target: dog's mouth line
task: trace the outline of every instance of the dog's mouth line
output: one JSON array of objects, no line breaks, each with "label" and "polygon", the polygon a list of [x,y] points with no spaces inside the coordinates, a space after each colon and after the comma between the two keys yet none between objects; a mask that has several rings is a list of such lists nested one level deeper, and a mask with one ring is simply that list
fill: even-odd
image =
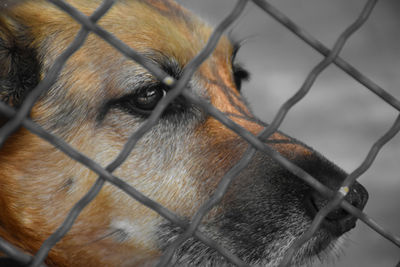
[{"label": "dog's mouth line", "polygon": [[[326,221],[330,223],[341,222],[339,221],[350,219],[354,217],[354,216],[347,212],[343,210],[342,212],[346,213],[347,215],[341,218],[337,219],[338,218],[333,218],[329,217],[330,212],[327,216],[324,217],[324,221]],[[315,213],[314,218],[319,211],[318,207],[317,206],[314,201],[313,202],[311,198],[307,198],[307,199],[310,203],[309,202],[309,207],[312,208]]]}]

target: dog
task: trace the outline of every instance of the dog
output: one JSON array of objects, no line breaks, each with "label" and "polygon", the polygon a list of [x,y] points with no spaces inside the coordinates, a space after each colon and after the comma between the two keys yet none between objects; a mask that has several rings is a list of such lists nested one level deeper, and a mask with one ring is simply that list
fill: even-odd
[{"label": "dog", "polygon": [[[124,56],[95,34],[90,34],[83,46],[67,62],[56,82],[37,101],[30,114],[30,118],[50,132],[65,140],[73,147],[105,167],[116,157],[132,133],[138,130],[158,103],[172,89],[159,81],[142,66]],[[168,106],[155,126],[141,138],[127,159],[114,173],[142,193],[189,221],[202,204],[210,198],[224,174],[237,163],[248,146],[247,142],[184,97],[180,96]],[[220,204],[212,208],[198,229],[252,266],[277,266],[290,245],[308,229],[315,215],[328,201],[266,154],[257,152],[248,166],[236,177]],[[97,178],[97,174],[65,155],[56,148],[22,127],[8,139],[0,151],[0,237],[29,254],[35,254],[41,245],[62,223],[73,206],[89,189]],[[50,266],[153,266],[168,246],[184,230],[133,199],[111,184],[106,184],[99,194],[82,212],[67,235],[51,249],[45,263]],[[26,96],[45,77],[55,60],[73,40],[81,25],[58,8],[43,0],[19,2],[0,12],[0,99],[17,110]],[[212,27],[172,0],[128,0],[117,2],[97,24],[116,36],[176,79],[180,78],[185,67],[203,48],[212,32]],[[188,85],[188,90],[209,102],[235,122],[255,135],[264,129],[255,119],[240,92],[241,84],[249,74],[235,62],[236,44],[227,37],[223,37],[212,54],[194,74]],[[275,132],[266,143],[331,189],[338,189],[347,174],[310,147],[283,133]],[[292,265],[298,266],[328,257],[339,249],[344,235],[355,226],[356,218],[338,208],[328,215],[321,227],[294,255]],[[190,238],[174,253],[175,266],[233,266],[228,260],[195,238]],[[345,199],[361,210],[365,206],[368,196],[367,191],[356,182]],[[102,1],[96,0],[67,0],[86,15],[92,14]]]}]

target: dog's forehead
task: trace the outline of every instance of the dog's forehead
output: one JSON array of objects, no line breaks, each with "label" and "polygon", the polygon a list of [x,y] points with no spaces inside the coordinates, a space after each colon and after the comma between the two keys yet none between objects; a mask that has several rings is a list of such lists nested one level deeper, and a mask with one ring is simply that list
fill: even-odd
[{"label": "dog's forehead", "polygon": [[[203,49],[212,34],[213,28],[186,9],[172,1],[158,0],[127,0],[116,2],[112,8],[101,18],[98,24],[137,51],[152,59],[158,65],[173,63],[178,65],[182,69]],[[55,59],[74,39],[81,26],[68,15],[54,6],[50,6],[44,1],[28,1],[16,8],[15,13],[32,31],[34,42],[50,65]],[[74,64],[82,66],[86,65],[91,67],[84,70],[88,76],[90,71],[98,66],[104,70],[118,66],[140,66],[133,61],[127,62],[127,59],[108,44],[92,33],[83,46],[71,59],[68,64]],[[223,36],[210,57],[199,69],[201,79],[216,80],[226,79],[231,80],[231,58],[233,51],[233,47],[229,39]],[[91,15],[102,2],[97,0],[68,0],[69,3],[87,15]],[[161,59],[171,62],[157,62]]]},{"label": "dog's forehead", "polygon": [[[130,1],[124,5],[116,5],[115,15],[111,11],[110,16],[106,16],[99,24],[104,23],[104,26],[117,35],[122,40],[132,47],[140,52],[146,53],[148,50],[157,51],[177,62],[183,67],[201,51],[209,40],[213,30],[210,26],[188,11],[171,1],[142,1]],[[219,64],[225,64],[229,62],[233,49],[231,44],[227,38],[222,37],[211,57],[211,61],[222,60]],[[116,30],[116,23],[120,24]]]},{"label": "dog's forehead", "polygon": [[[207,43],[212,33],[213,28],[188,11],[170,1],[142,1],[136,2],[130,2],[130,7],[124,11],[135,10],[140,5],[142,9],[140,15],[132,17],[128,13],[120,18],[122,27],[126,27],[126,23],[125,19],[132,19],[137,28],[128,28],[124,34],[119,37],[132,47],[141,52],[156,51],[164,55],[163,59],[168,59],[179,64],[182,68],[186,66],[188,62],[197,56]],[[213,53],[208,61],[204,64],[199,69],[203,76],[210,77],[216,75],[211,69],[214,65],[231,67],[230,61],[233,50],[231,43],[226,37],[222,37]],[[114,18],[110,16],[111,24],[115,23]]]},{"label": "dog's forehead", "polygon": [[[101,18],[98,24],[105,29],[139,52],[146,52],[150,49],[161,52],[165,55],[175,59],[183,66],[196,56],[206,44],[212,33],[213,28],[189,11],[173,1],[165,0],[126,0],[116,2],[112,8]],[[46,1],[36,0],[38,1],[27,1],[15,8],[14,12],[21,21],[30,28],[36,45],[42,47],[44,43],[50,46],[57,46],[57,50],[63,49],[72,41],[79,30],[81,25],[64,12],[54,6],[49,5]],[[68,0],[67,2],[88,16],[92,14],[103,1],[95,0]],[[232,45],[227,38],[222,37],[212,56],[217,57],[228,63],[233,50]],[[105,47],[103,42],[96,38],[96,42],[100,41],[97,46]],[[96,45],[91,44],[95,50]]]}]

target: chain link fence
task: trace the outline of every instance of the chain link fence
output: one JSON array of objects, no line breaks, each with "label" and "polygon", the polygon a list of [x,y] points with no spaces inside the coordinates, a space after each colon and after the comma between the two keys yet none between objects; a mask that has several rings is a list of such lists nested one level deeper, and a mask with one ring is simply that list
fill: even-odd
[{"label": "chain link fence", "polygon": [[[238,0],[232,11],[215,29],[205,47],[184,69],[180,79],[176,80],[111,34],[95,23],[112,7],[116,0],[105,0],[89,18],[62,0],[47,0],[67,13],[83,26],[67,49],[58,57],[46,76],[33,91],[31,91],[19,109],[15,110],[4,103],[0,102],[0,112],[11,119],[0,130],[0,145],[3,145],[12,133],[22,126],[59,149],[65,154],[98,174],[98,178],[89,191],[72,208],[62,224],[42,245],[38,252],[32,256],[27,254],[0,238],[0,251],[19,262],[31,266],[42,266],[49,252],[68,232],[81,212],[98,194],[106,182],[114,185],[133,198],[184,230],[182,234],[167,247],[157,266],[170,266],[174,252],[189,238],[194,237],[217,251],[233,264],[239,266],[248,266],[248,265],[197,229],[203,217],[222,199],[228,187],[237,174],[248,165],[257,150],[265,153],[330,200],[328,204],[317,213],[309,229],[298,239],[289,248],[280,266],[289,266],[293,255],[318,229],[327,214],[339,206],[358,218],[389,241],[400,247],[400,238],[382,227],[370,217],[344,200],[349,188],[371,165],[380,149],[400,131],[400,114],[391,128],[373,144],[367,156],[360,166],[350,173],[344,181],[338,191],[332,191],[306,172],[266,145],[264,141],[278,129],[290,109],[306,95],[319,75],[330,65],[334,64],[378,96],[395,109],[400,111],[400,101],[388,93],[339,56],[342,49],[349,37],[361,27],[373,10],[377,0],[368,0],[358,18],[338,38],[332,49],[328,48],[294,23],[276,8],[264,0]],[[130,138],[114,161],[105,168],[84,155],[31,120],[28,116],[39,96],[53,85],[69,57],[81,47],[90,32],[94,33],[114,47],[127,57],[139,63],[166,85],[171,86],[171,90],[159,103],[145,122]],[[255,136],[232,121],[227,116],[203,99],[197,97],[185,88],[194,73],[200,65],[213,51],[221,35],[238,19],[248,2],[252,2],[324,56],[323,60],[314,67],[299,90],[282,105],[273,121],[259,135]],[[225,174],[211,198],[203,204],[188,223],[172,212],[139,192],[121,179],[111,173],[122,164],[141,137],[155,125],[166,107],[179,95],[183,95],[189,101],[202,109],[247,141],[249,145],[241,159]]]}]

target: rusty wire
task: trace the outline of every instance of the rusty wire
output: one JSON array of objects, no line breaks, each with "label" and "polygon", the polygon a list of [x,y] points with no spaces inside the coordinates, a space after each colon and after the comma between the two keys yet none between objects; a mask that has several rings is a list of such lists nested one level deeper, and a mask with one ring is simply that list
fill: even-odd
[{"label": "rusty wire", "polygon": [[[0,145],[21,125],[59,149],[68,156],[95,172],[99,177],[86,195],[76,203],[69,213],[64,222],[43,244],[34,257],[25,253],[0,238],[0,250],[10,257],[30,266],[42,266],[48,253],[58,241],[66,235],[83,208],[93,200],[106,182],[113,184],[135,199],[183,229],[184,233],[168,246],[158,265],[163,266],[169,265],[174,252],[184,241],[193,236],[219,252],[232,263],[238,266],[249,266],[240,259],[203,234],[197,229],[202,219],[210,209],[219,203],[232,180],[249,162],[254,154],[258,150],[267,154],[322,194],[331,200],[315,217],[308,231],[293,243],[280,266],[287,266],[296,250],[315,233],[325,216],[338,205],[364,222],[373,229],[395,244],[400,247],[400,238],[389,232],[364,213],[345,201],[342,191],[332,191],[302,169],[295,165],[264,143],[267,138],[278,129],[289,110],[308,93],[315,80],[326,67],[334,63],[396,109],[400,111],[400,101],[389,94],[360,72],[338,56],[347,39],[366,21],[377,0],[369,0],[358,18],[339,38],[332,51],[294,23],[282,13],[264,0],[251,0],[257,5],[326,57],[313,69],[297,93],[282,105],[272,123],[259,135],[255,136],[234,122],[206,101],[197,97],[185,89],[193,74],[204,60],[211,54],[221,36],[228,27],[237,20],[249,0],[239,0],[233,10],[216,28],[203,50],[186,66],[180,79],[175,80],[144,57],[96,24],[97,20],[108,11],[117,0],[106,0],[89,18],[62,0],[47,0],[67,13],[83,26],[70,46],[61,54],[46,76],[27,97],[20,109],[17,111],[0,102],[0,113],[12,119],[0,129]],[[74,149],[65,142],[46,131],[27,117],[37,98],[55,82],[62,68],[71,55],[82,46],[89,32],[95,33],[126,56],[141,64],[161,81],[173,88],[159,103],[142,127],[131,136],[120,153],[110,165],[104,168],[89,158]],[[225,174],[211,198],[203,204],[193,217],[190,223],[185,222],[181,218],[158,203],[148,198],[112,173],[128,156],[140,138],[156,124],[164,109],[180,94],[218,120],[249,143],[248,148],[237,164]],[[342,188],[351,186],[353,182],[370,167],[379,151],[400,129],[400,115],[389,131],[375,143],[362,164],[344,180]]]}]

